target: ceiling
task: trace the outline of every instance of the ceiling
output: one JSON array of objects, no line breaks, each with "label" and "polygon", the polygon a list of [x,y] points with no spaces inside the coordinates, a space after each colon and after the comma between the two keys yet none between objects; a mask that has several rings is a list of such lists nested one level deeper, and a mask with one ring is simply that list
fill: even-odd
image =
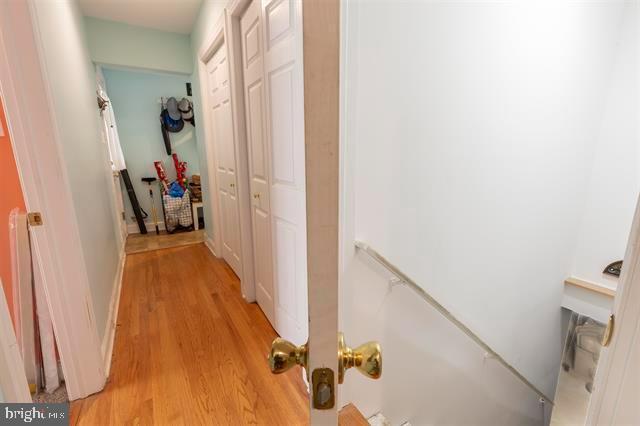
[{"label": "ceiling", "polygon": [[84,15],[102,19],[126,23],[132,25],[185,34],[191,34],[202,0],[79,0],[80,6]]}]

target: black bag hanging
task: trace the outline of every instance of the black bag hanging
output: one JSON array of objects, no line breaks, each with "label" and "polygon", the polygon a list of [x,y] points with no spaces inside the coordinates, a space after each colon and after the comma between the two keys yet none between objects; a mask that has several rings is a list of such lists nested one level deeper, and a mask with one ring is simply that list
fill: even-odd
[{"label": "black bag hanging", "polygon": [[166,110],[163,110],[161,114],[160,115],[161,131],[166,151],[167,155],[171,155],[172,154],[172,150],[169,133],[168,132],[165,126],[163,116],[164,115]]},{"label": "black bag hanging", "polygon": [[140,206],[138,201],[128,173],[127,169],[122,169],[120,173],[128,193],[129,197],[139,229],[141,234],[146,234],[147,232],[146,226],[144,220],[143,212]]}]

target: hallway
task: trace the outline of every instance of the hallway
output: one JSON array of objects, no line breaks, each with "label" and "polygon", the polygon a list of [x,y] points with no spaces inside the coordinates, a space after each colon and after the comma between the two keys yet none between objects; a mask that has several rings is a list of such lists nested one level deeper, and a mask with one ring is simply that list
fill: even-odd
[{"label": "hallway", "polygon": [[308,424],[308,400],[300,369],[293,369],[286,374],[275,376],[270,373],[266,359],[271,342],[277,336],[257,305],[245,303],[240,294],[239,280],[224,262],[215,258],[204,244],[194,245],[128,255],[124,273],[114,352],[109,381],[102,392],[71,404],[71,424],[101,425],[114,424],[153,424],[157,425],[238,424],[280,425]]}]

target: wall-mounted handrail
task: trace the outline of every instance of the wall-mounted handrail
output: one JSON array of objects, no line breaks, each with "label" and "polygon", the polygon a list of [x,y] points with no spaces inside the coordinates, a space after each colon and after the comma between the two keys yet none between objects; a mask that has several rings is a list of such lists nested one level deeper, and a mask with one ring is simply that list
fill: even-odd
[{"label": "wall-mounted handrail", "polygon": [[545,401],[553,405],[553,399],[548,397],[527,379],[476,334],[464,324],[413,280],[378,252],[365,243],[357,240],[354,243],[356,248],[364,252],[398,278],[400,282],[415,292],[420,297],[432,306],[448,320],[457,327],[483,349],[487,355],[500,363],[516,377]]}]

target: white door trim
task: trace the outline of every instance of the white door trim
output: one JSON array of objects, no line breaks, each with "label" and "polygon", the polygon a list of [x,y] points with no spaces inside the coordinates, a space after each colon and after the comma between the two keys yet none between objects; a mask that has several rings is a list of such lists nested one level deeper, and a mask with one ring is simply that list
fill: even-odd
[{"label": "white door trim", "polygon": [[615,296],[613,313],[616,319],[610,346],[602,350],[595,378],[594,392],[591,397],[586,424],[590,425],[637,424],[640,420],[640,411],[638,407],[640,372],[638,360],[640,356],[640,201],[637,205],[624,260],[624,265]]},{"label": "white door trim", "polygon": [[31,0],[27,2],[0,2],[0,90],[4,97],[6,114],[26,205],[28,210],[42,212],[45,225],[31,228],[31,236],[38,268],[43,280],[70,399],[81,398],[103,389],[106,379],[102,360],[101,347],[94,316],[87,272],[84,266],[82,248],[66,170],[62,161],[60,138],[55,122],[55,117],[45,64],[42,59],[42,45]]},{"label": "white door trim", "polygon": [[[216,189],[216,196],[210,196],[216,224],[216,229],[221,230],[220,216],[221,211],[217,194],[217,161],[213,147],[213,124],[209,113],[208,86],[206,64],[218,49],[226,49],[229,70],[230,98],[232,113],[232,126],[235,151],[239,224],[241,264],[241,292],[244,299],[248,302],[255,302],[255,293],[253,247],[250,210],[251,208],[248,163],[244,115],[244,108],[242,79],[237,77],[243,70],[235,66],[236,58],[240,44],[238,38],[229,35],[233,18],[226,8],[214,27],[213,36],[200,47],[198,57],[199,77],[203,112],[205,143],[207,154],[207,167],[209,179],[209,187]],[[222,255],[222,244],[221,231],[214,232],[214,249],[218,255]]]}]

